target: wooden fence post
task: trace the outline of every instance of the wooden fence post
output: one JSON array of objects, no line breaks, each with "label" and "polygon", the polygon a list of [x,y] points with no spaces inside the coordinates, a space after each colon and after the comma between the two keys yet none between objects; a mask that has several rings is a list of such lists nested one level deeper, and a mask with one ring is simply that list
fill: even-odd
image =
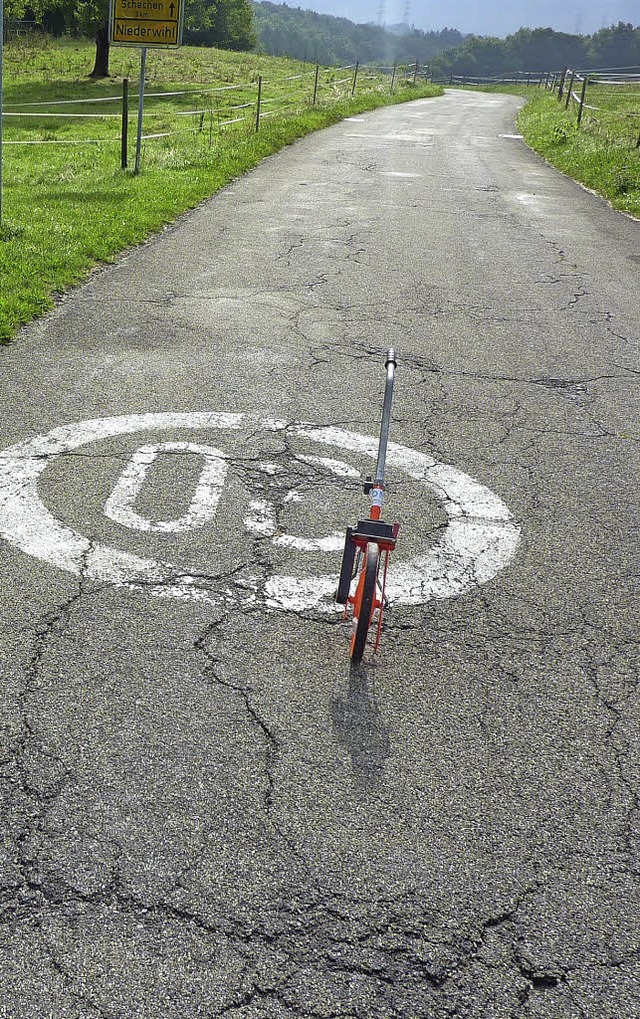
[{"label": "wooden fence post", "polygon": [[417,61],[416,59],[415,64],[413,79],[413,84],[415,87],[417,80],[418,70],[419,66],[418,59]]},{"label": "wooden fence post", "polygon": [[261,103],[262,81],[262,76],[259,76],[258,81],[258,94],[257,99],[256,110],[255,131],[258,132],[259,131],[260,117]]},{"label": "wooden fence post", "polygon": [[316,64],[315,73],[314,87],[313,96],[313,100],[312,105],[315,106],[317,101],[318,86],[319,76],[319,66],[320,65]]},{"label": "wooden fence post", "polygon": [[122,121],[121,144],[121,168],[126,170],[128,163],[127,155],[128,143],[128,95],[129,79],[124,77],[123,82],[122,105]]},{"label": "wooden fence post", "polygon": [[565,105],[565,109],[568,109],[570,102],[572,94],[572,90],[575,77],[575,71],[571,71],[571,75],[569,85],[567,89],[566,100]]},{"label": "wooden fence post", "polygon": [[352,86],[351,93],[352,97],[355,93],[356,85],[359,66],[359,62],[357,60],[355,67]]},{"label": "wooden fence post", "polygon": [[394,64],[391,83],[390,90],[392,92],[393,92],[395,81],[397,66],[397,64]]},{"label": "wooden fence post", "polygon": [[567,71],[567,67],[565,67],[562,72],[558,92],[558,99],[559,103],[562,99],[564,90],[565,79]]},{"label": "wooden fence post", "polygon": [[577,125],[580,126],[581,122],[585,99],[586,90],[588,81],[588,77],[583,79],[583,83],[577,119]]}]

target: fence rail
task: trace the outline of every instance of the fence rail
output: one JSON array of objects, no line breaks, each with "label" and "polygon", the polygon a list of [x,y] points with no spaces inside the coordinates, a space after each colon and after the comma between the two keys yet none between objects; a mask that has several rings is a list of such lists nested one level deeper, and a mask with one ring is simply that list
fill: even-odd
[{"label": "fence rail", "polygon": [[435,83],[452,86],[467,86],[527,85],[542,87],[557,94],[558,102],[564,102],[566,110],[573,109],[576,113],[576,124],[583,130],[590,130],[607,137],[610,141],[625,144],[630,142],[640,149],[640,66],[579,69],[565,68],[561,71],[515,71],[504,75],[488,76],[462,75],[434,76],[431,80]]},{"label": "fence rail", "polygon": [[613,141],[631,141],[640,149],[640,68],[579,69],[565,68],[552,84],[552,89],[557,92],[558,102],[564,102],[565,110],[576,109],[576,124],[604,136]]},{"label": "fence rail", "polygon": [[521,85],[540,85],[544,83],[546,76],[546,72],[534,71],[515,71],[507,74],[494,76],[462,75],[451,74],[442,76],[435,76],[430,79],[433,83],[452,86],[456,85],[461,86],[506,85],[514,84]]},{"label": "fence rail", "polygon": [[[264,117],[291,116],[321,104],[326,105],[371,91],[392,91],[400,84],[418,84],[428,79],[428,68],[416,62],[410,65],[381,66],[356,64],[325,68],[317,65],[311,70],[280,78],[260,78],[240,83],[162,92],[145,92],[145,121],[149,127],[142,137],[145,142],[187,135],[198,136],[211,146],[218,133],[233,126],[243,125],[257,131]],[[21,102],[14,99],[2,107],[7,126],[4,146],[73,145],[94,145],[119,144],[121,148],[121,166],[126,168],[129,103],[133,106],[138,97],[125,79],[122,94],[96,97]],[[92,137],[78,137],[79,123],[93,121]],[[185,117],[193,122],[188,128],[184,126]],[[121,130],[115,128],[114,121],[121,121]]]}]

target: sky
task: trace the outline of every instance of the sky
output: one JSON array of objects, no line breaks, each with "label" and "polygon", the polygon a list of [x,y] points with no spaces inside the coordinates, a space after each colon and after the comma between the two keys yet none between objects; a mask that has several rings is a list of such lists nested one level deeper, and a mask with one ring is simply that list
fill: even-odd
[{"label": "sky", "polygon": [[622,21],[640,25],[640,0],[511,0],[507,3],[494,0],[478,4],[477,0],[391,0],[283,0],[290,5],[347,18],[358,23],[370,22],[391,24],[405,22],[424,30],[439,30],[445,27],[455,28],[465,33],[504,36],[522,27],[547,27],[571,33],[591,34],[603,27]]}]

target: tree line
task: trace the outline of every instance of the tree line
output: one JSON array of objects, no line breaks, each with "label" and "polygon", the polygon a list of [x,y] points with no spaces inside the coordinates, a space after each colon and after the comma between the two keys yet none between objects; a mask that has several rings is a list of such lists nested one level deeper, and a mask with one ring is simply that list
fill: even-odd
[{"label": "tree line", "polygon": [[[548,28],[523,28],[504,39],[463,34],[454,28],[429,33],[402,25],[392,29],[373,24],[355,24],[349,20],[262,0],[185,0],[185,43],[248,51],[256,49],[271,55],[282,55],[327,66],[356,63],[428,63],[434,76],[462,75],[492,76],[507,75],[517,70],[539,72],[566,67],[640,67],[640,27],[621,22],[589,36],[571,35]],[[4,0],[5,17],[36,22],[54,35],[71,34],[95,35],[96,57],[92,75],[98,77],[108,75],[108,0]]]},{"label": "tree line", "polygon": [[356,24],[346,19],[261,0],[252,4],[260,48],[272,56],[286,55],[300,60],[327,65],[341,65],[355,63],[409,63],[417,60],[425,65],[437,54],[448,48],[456,47],[464,41],[464,35],[457,30],[446,28],[438,32],[423,32],[404,25],[392,30],[373,24]]},{"label": "tree line", "polygon": [[546,28],[524,28],[505,38],[465,35],[455,29],[446,28],[439,32],[425,32],[399,25],[394,31],[374,24],[356,24],[345,19],[261,0],[252,4],[260,49],[272,55],[287,55],[301,60],[328,65],[356,63],[413,63],[428,64],[435,75],[499,76],[520,70],[536,72],[560,70],[564,67],[640,67],[640,28],[624,22],[600,30],[592,35],[573,35]]},{"label": "tree line", "polygon": [[468,36],[461,45],[443,52],[432,61],[432,72],[438,76],[495,76],[508,75],[518,70],[537,72],[560,70],[566,66],[574,68],[640,67],[640,28],[620,21],[617,25],[602,29],[591,36],[572,35],[545,28],[532,29],[523,28],[504,39],[490,37]]},{"label": "tree line", "polygon": [[[96,56],[91,77],[108,77],[109,49],[108,24],[109,0],[4,0],[5,16],[10,19],[24,19],[40,25],[53,35],[78,34],[96,37]],[[251,0],[186,0],[183,42],[242,51],[254,50],[258,41],[255,33]]]}]

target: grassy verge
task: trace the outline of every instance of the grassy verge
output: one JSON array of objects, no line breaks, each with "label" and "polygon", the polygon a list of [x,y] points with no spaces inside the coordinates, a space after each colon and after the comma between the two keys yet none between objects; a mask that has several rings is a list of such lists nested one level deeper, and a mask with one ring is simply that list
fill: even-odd
[{"label": "grassy verge", "polygon": [[[534,95],[520,113],[518,123],[526,142],[556,167],[606,198],[614,208],[640,218],[640,148],[636,147],[636,136],[623,107],[619,113],[615,107],[608,111],[606,116],[595,116],[592,111],[585,110],[581,127],[577,126],[576,109],[565,110],[564,103],[545,92]],[[640,112],[640,88],[638,88],[636,110]],[[598,101],[595,95],[589,101]]]},{"label": "grassy verge", "polygon": [[560,170],[606,198],[614,208],[640,218],[640,147],[636,144],[640,138],[640,85],[621,88],[595,84],[589,86],[587,101],[591,109],[584,108],[581,126],[577,125],[576,103],[572,101],[567,111],[564,101],[558,101],[557,94],[527,86],[505,86],[483,87],[482,91],[497,91],[526,96],[528,101],[519,113],[518,126],[527,144]]},{"label": "grassy verge", "polygon": [[[391,95],[388,79],[363,74],[352,98],[352,72],[323,71],[315,107],[312,103],[314,69],[291,60],[189,47],[167,54],[150,50],[146,88],[150,94],[145,107],[145,132],[157,136],[145,140],[139,177],[120,168],[119,103],[122,76],[136,77],[138,55],[130,50],[113,51],[110,80],[95,82],[85,77],[92,64],[92,44],[75,42],[63,44],[46,42],[6,46],[5,104],[7,111],[36,114],[5,119],[3,222],[0,232],[0,339],[7,341],[19,326],[52,306],[55,296],[83,278],[98,263],[112,261],[118,252],[137,243],[295,139],[354,114],[392,103],[441,93],[440,87],[399,82]],[[254,131],[257,75],[264,76],[263,113],[259,132]],[[70,100],[83,100],[74,106],[31,107],[26,104]],[[190,95],[171,96],[167,93],[188,89]],[[61,116],[71,111],[82,117]]]}]

